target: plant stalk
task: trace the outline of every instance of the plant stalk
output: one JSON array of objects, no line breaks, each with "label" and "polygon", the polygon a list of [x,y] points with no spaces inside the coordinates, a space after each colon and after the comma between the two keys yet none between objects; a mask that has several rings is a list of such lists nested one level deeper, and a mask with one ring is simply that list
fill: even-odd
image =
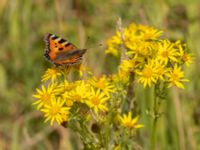
[{"label": "plant stalk", "polygon": [[156,139],[157,129],[157,123],[159,116],[159,109],[160,105],[158,103],[157,91],[155,90],[158,88],[155,84],[154,93],[154,107],[153,111],[154,109],[153,115],[154,113],[153,120],[153,124],[151,134],[150,149],[151,150],[155,150]]}]

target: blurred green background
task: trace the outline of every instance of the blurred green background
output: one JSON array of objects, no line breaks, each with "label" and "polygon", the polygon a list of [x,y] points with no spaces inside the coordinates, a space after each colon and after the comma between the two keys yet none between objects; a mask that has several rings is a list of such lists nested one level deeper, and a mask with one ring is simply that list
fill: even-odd
[{"label": "blurred green background", "polygon": [[[168,98],[163,102],[163,110],[164,114],[158,125],[158,141],[156,146],[158,150],[200,150],[200,66],[200,0],[95,0],[0,0],[0,84],[0,150],[27,150],[31,149],[46,150],[63,149],[68,150],[81,148],[81,144],[77,144],[78,142],[76,135],[61,127],[55,126],[51,127],[50,125],[43,122],[42,115],[32,105],[33,100],[32,95],[36,87],[40,86],[40,77],[51,64],[44,59],[43,54],[45,45],[43,41],[44,34],[53,33],[65,37],[80,48],[90,48],[87,53],[84,59],[87,66],[92,68],[93,72],[98,75],[115,71],[116,66],[116,59],[104,54],[104,50],[106,47],[106,40],[115,33],[116,23],[120,16],[124,27],[132,22],[149,25],[153,26],[164,31],[164,36],[171,40],[175,40],[179,39],[187,43],[195,57],[194,62],[186,71],[186,77],[190,79],[190,82],[186,84],[186,90],[169,90]],[[139,89],[136,96],[139,103],[142,118],[141,121],[145,126],[136,140],[141,147],[146,150],[149,148],[151,118],[144,112],[151,107],[151,90]],[[99,43],[104,45],[102,47],[98,46]]]}]

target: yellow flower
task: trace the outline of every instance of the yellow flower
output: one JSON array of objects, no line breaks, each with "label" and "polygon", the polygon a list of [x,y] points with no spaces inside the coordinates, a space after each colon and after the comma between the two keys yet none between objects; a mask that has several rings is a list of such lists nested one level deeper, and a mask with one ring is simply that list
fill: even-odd
[{"label": "yellow flower", "polygon": [[152,27],[141,25],[140,26],[139,24],[138,29],[141,30],[141,35],[144,40],[154,40],[158,38],[160,35],[161,37],[162,31],[160,31]]},{"label": "yellow flower", "polygon": [[36,89],[37,93],[38,94],[34,94],[33,97],[37,98],[36,102],[33,103],[33,105],[37,105],[36,104],[38,105],[37,108],[38,109],[39,109],[43,106],[47,104],[50,104],[51,103],[51,99],[55,97],[55,96],[58,92],[56,88],[57,88],[57,84],[53,83],[51,84],[49,84],[47,88],[43,85],[41,86],[41,90],[37,89],[39,88]]},{"label": "yellow flower", "polygon": [[49,68],[51,69],[47,69],[47,70],[43,76],[42,77],[42,82],[45,82],[50,79],[53,81],[55,81],[55,79],[56,79],[60,76],[62,75],[62,71],[58,68]]},{"label": "yellow flower", "polygon": [[132,116],[131,112],[128,112],[128,115],[125,115],[124,113],[123,117],[121,116],[119,116],[120,121],[122,126],[129,129],[134,129],[135,127],[135,129],[144,127],[144,125],[140,124],[137,123],[139,119],[139,116],[137,116],[134,118],[132,118]]},{"label": "yellow flower", "polygon": [[110,54],[116,57],[119,55],[119,50],[118,52],[117,48],[110,46],[106,49],[105,53],[108,54]]},{"label": "yellow flower", "polygon": [[125,37],[129,38],[146,40],[154,40],[158,38],[160,35],[161,37],[162,31],[160,31],[152,27],[147,26],[143,25],[137,25],[133,23],[131,24],[126,28],[125,29],[124,33]]},{"label": "yellow flower", "polygon": [[120,32],[117,31],[115,36],[112,36],[108,41],[108,46],[109,44],[120,45],[122,43],[121,38]]},{"label": "yellow flower", "polygon": [[63,93],[68,92],[72,90],[76,87],[76,84],[68,82],[69,81],[65,80],[63,81],[59,84],[57,88],[60,93]]},{"label": "yellow flower", "polygon": [[58,99],[51,99],[51,103],[49,104],[44,105],[44,108],[40,110],[44,113],[44,117],[46,118],[45,121],[46,122],[50,120],[50,124],[52,125],[55,121],[60,125],[62,122],[67,121],[68,117],[68,115],[69,111],[68,113],[69,108],[64,106],[63,106],[65,102],[63,99],[62,101],[60,97],[56,98]]},{"label": "yellow flower", "polygon": [[129,26],[124,29],[124,44],[126,48],[133,50],[137,50],[138,44],[136,43],[140,42],[141,38],[141,35],[139,31],[138,33],[138,29],[136,24],[130,24]]},{"label": "yellow flower", "polygon": [[129,73],[128,73],[124,71],[119,70],[117,74],[113,74],[111,77],[113,82],[116,83],[128,84],[129,78]]},{"label": "yellow flower", "polygon": [[139,74],[138,82],[142,83],[144,87],[149,86],[151,86],[152,83],[156,83],[158,76],[156,72],[157,72],[156,67],[154,61],[149,62],[147,65],[146,63],[142,71],[137,71],[138,76]]},{"label": "yellow flower", "polygon": [[90,84],[96,88],[101,90],[102,91],[107,95],[109,96],[110,93],[114,93],[116,90],[114,86],[106,76],[102,76],[102,77],[98,79],[95,77],[92,78],[89,82]]},{"label": "yellow flower", "polygon": [[124,30],[125,41],[129,39],[134,39],[132,40],[137,39],[141,39],[141,34],[140,30],[139,30],[137,25],[133,23],[131,23],[131,24],[127,26]]},{"label": "yellow flower", "polygon": [[106,101],[108,101],[109,97],[106,96],[105,93],[99,91],[101,90],[99,88],[96,92],[93,87],[92,89],[91,87],[91,94],[87,101],[86,102],[87,105],[91,108],[97,113],[99,111],[100,111],[104,112],[108,110],[107,106],[106,105]]},{"label": "yellow flower", "polygon": [[164,80],[164,76],[165,76],[169,69],[167,68],[166,67],[164,64],[162,64],[159,62],[155,60],[155,65],[157,78],[161,80]]},{"label": "yellow flower", "polygon": [[74,100],[68,98],[69,93],[75,89],[76,89],[77,85],[73,82],[71,83],[66,80],[65,80],[62,82],[61,83],[58,87],[58,89],[60,92],[61,97],[66,100],[66,104],[69,108],[70,107],[73,105],[74,101]]},{"label": "yellow flower", "polygon": [[129,60],[123,60],[119,67],[120,69],[121,70],[127,72],[134,71],[134,68],[138,66],[138,64],[136,60],[137,59],[133,59]]},{"label": "yellow flower", "polygon": [[140,41],[136,43],[137,47],[134,49],[132,49],[126,53],[130,54],[134,54],[135,57],[142,57],[144,60],[144,58],[148,58],[154,56],[155,56],[155,51],[157,44],[158,43],[146,41],[140,40],[142,41]]},{"label": "yellow flower", "polygon": [[192,54],[187,53],[183,50],[183,46],[181,45],[179,45],[178,49],[179,47],[179,54],[178,54],[180,57],[182,61],[183,62],[188,66],[192,63],[193,59],[194,58],[190,55]]},{"label": "yellow flower", "polygon": [[83,81],[76,81],[75,85],[77,86],[72,90],[71,91],[67,91],[63,94],[63,98],[66,99],[66,102],[68,106],[73,105],[73,102],[80,102],[84,103],[86,98],[88,98],[90,95],[89,90],[88,92],[89,87],[90,86]]},{"label": "yellow flower", "polygon": [[120,44],[121,45],[122,42],[120,37],[120,33],[118,32],[117,31],[116,35],[113,36],[107,41],[108,47],[106,50],[107,55],[108,54],[111,54],[115,56],[118,56],[119,54],[119,52],[117,48]]},{"label": "yellow flower", "polygon": [[167,75],[169,79],[168,78],[169,86],[170,87],[173,85],[178,86],[176,87],[184,89],[184,87],[182,83],[183,82],[187,82],[190,80],[184,79],[184,72],[180,69],[182,68],[177,66],[179,65],[176,64],[173,69],[170,70],[169,73],[165,74]]},{"label": "yellow flower", "polygon": [[165,40],[161,41],[158,45],[158,61],[159,59],[161,63],[167,64],[169,62],[167,61],[178,62],[177,57],[178,59],[178,52],[176,48],[175,49],[174,44],[167,40]]},{"label": "yellow flower", "polygon": [[152,41],[153,40],[154,40],[161,35],[162,31],[158,31],[158,30],[151,27],[140,25],[131,24],[127,28],[126,27],[124,32],[125,38],[125,47],[129,48],[127,54],[133,54],[137,56],[137,58],[139,54],[140,55],[147,57],[153,55],[151,54],[155,54],[154,49],[156,42]]},{"label": "yellow flower", "polygon": [[139,40],[136,40],[128,42],[125,43],[127,48],[128,48],[127,52],[125,53],[130,57],[128,58],[133,58],[131,59],[137,60],[136,63],[139,59],[139,62],[146,60],[151,59],[155,57],[157,53],[158,42],[151,41]]}]

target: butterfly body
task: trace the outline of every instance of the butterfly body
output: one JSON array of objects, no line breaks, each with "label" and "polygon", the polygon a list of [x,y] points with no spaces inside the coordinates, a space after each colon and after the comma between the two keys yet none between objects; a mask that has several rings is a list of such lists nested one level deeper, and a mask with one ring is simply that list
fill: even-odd
[{"label": "butterfly body", "polygon": [[64,65],[68,65],[77,64],[81,63],[82,57],[85,54],[86,50],[87,49],[79,49],[74,45],[68,41],[64,39],[53,34],[47,34],[44,39],[46,46],[44,55],[47,59],[48,60],[57,66]]}]

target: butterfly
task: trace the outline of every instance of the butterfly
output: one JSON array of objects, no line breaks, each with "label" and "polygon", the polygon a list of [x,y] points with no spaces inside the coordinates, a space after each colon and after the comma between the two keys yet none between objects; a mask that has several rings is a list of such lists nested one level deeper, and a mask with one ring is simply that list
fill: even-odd
[{"label": "butterfly", "polygon": [[67,40],[55,35],[56,34],[52,34],[48,33],[44,38],[45,44],[46,42],[46,46],[45,50],[44,55],[49,61],[57,66],[68,65],[76,64],[80,64],[82,60],[82,58],[85,53],[87,49],[80,49],[78,48],[74,45],[68,41]]}]

